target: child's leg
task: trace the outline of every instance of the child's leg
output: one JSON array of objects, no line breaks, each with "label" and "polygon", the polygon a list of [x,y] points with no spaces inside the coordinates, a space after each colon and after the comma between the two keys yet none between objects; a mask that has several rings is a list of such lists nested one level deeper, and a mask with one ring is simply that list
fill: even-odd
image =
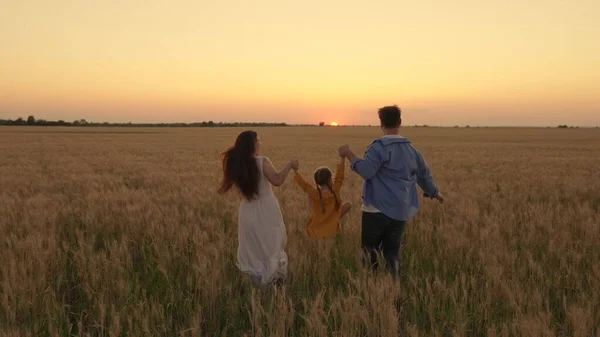
[{"label": "child's leg", "polygon": [[352,207],[352,203],[350,202],[344,202],[342,206],[342,210],[341,215],[342,217],[348,213],[351,209]]},{"label": "child's leg", "polygon": [[[340,218],[340,227],[342,227],[346,224],[347,218],[345,217],[349,212],[351,210],[352,206],[351,202],[344,202],[342,206],[342,210]],[[336,242],[337,242],[339,234],[338,232],[338,234],[336,237]]]}]

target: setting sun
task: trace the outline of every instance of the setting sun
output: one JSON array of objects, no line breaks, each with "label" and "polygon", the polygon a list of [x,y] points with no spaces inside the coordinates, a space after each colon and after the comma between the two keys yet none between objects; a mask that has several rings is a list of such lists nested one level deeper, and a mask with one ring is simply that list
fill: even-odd
[{"label": "setting sun", "polygon": [[338,123],[336,122],[331,122],[331,126],[338,126]]}]

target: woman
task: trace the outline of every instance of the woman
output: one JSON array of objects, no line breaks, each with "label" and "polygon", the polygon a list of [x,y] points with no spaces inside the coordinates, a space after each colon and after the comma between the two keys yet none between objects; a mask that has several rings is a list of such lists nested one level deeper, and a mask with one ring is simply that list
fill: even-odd
[{"label": "woman", "polygon": [[287,242],[285,226],[278,201],[272,192],[272,185],[281,186],[285,181],[291,169],[298,164],[296,160],[290,161],[283,170],[277,172],[269,158],[260,156],[261,141],[255,131],[245,131],[238,135],[234,146],[223,153],[223,179],[218,193],[223,194],[235,187],[239,190],[244,198],[239,208],[239,213],[237,265],[242,272],[249,274],[254,282],[265,285],[279,279],[284,279],[287,275],[288,256],[285,252],[285,247]]}]

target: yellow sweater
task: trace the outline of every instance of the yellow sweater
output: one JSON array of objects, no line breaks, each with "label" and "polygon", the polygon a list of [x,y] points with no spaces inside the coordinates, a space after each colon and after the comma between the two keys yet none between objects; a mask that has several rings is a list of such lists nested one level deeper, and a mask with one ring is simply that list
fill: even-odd
[{"label": "yellow sweater", "polygon": [[294,180],[303,191],[308,194],[311,201],[311,216],[307,225],[307,234],[311,237],[316,237],[320,238],[327,237],[334,237],[339,231],[339,225],[342,209],[342,200],[340,194],[341,189],[345,176],[345,164],[338,164],[332,188],[338,199],[338,209],[335,208],[335,199],[332,193],[326,189],[321,191],[321,193],[325,207],[325,212],[324,214],[318,190],[306,181],[300,173],[295,173]]}]

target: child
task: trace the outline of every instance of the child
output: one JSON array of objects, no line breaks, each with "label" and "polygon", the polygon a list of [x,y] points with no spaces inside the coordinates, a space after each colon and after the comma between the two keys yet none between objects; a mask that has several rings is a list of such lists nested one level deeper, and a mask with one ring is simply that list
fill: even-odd
[{"label": "child", "polygon": [[303,177],[298,171],[298,166],[293,166],[295,173],[294,180],[303,191],[309,196],[311,203],[311,216],[307,225],[307,233],[310,237],[321,238],[330,238],[336,236],[340,230],[340,218],[351,210],[351,203],[347,202],[343,203],[340,197],[341,188],[344,180],[345,160],[343,156],[338,163],[335,178],[332,180],[332,173],[328,167],[322,167],[316,170],[314,177],[316,188],[305,181]]}]

